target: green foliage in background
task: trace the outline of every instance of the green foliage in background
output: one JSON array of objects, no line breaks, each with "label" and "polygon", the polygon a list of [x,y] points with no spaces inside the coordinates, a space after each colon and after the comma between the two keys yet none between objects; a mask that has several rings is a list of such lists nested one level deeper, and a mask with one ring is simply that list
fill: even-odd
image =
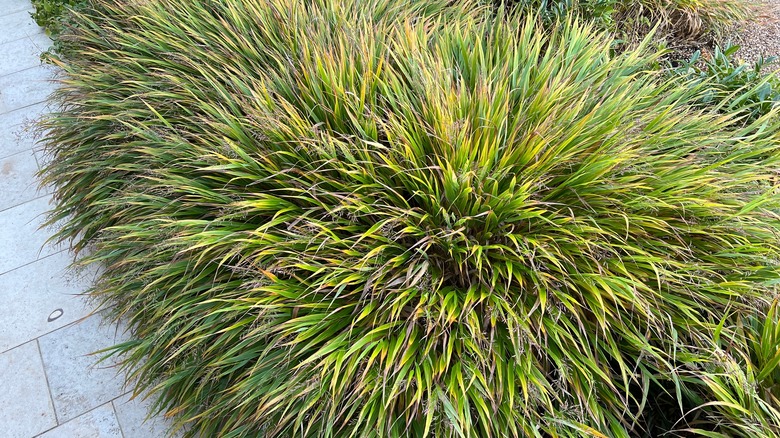
[{"label": "green foliage in background", "polygon": [[615,12],[616,6],[619,0],[516,0],[513,2],[509,2],[509,5],[520,8],[529,12],[538,14],[543,21],[547,23],[551,23],[555,21],[565,20],[567,16],[573,14],[598,23],[600,27],[608,28],[612,28],[613,23],[612,16]]},{"label": "green foliage in background", "polygon": [[68,10],[73,8],[77,9],[82,7],[87,4],[87,0],[32,0],[32,4],[36,10],[31,15],[38,25],[44,28],[50,36],[55,37],[61,33],[63,24]]},{"label": "green foliage in background", "polygon": [[671,80],[681,79],[697,86],[704,84],[708,91],[696,102],[703,107],[714,107],[725,113],[743,113],[743,119],[749,122],[770,112],[780,101],[780,78],[774,73],[766,74],[766,66],[775,62],[776,58],[761,59],[752,65],[736,60],[734,56],[740,46],[732,45],[723,49],[716,47],[712,57],[702,61],[700,51],[695,52],[690,59],[669,70]]},{"label": "green foliage in background", "polygon": [[654,437],[673,429],[685,437],[780,437],[777,315],[780,196],[772,185],[778,168],[778,121],[775,109],[746,123],[734,123],[735,114],[691,106],[709,92],[705,83],[668,82],[661,72],[643,70],[657,58],[643,49],[613,56],[611,39],[588,24],[565,23],[546,29],[534,19],[496,14],[472,2],[367,0],[162,0],[145,2],[103,1],[75,27],[55,112],[43,122],[48,159],[43,183],[54,188],[55,207],[50,221],[65,223],[56,237],[71,241],[84,262],[105,267],[91,294],[131,327],[131,339],[115,347],[138,391],[151,390],[158,405],[192,436],[215,437]]}]

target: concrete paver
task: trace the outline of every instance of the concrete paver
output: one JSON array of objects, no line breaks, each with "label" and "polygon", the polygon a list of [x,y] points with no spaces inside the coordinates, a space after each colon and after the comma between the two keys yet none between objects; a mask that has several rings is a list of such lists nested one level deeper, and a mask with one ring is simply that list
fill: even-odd
[{"label": "concrete paver", "polygon": [[4,303],[0,308],[0,352],[4,351],[68,325],[88,315],[91,311],[83,297],[77,296],[89,287],[94,278],[94,270],[77,275],[67,269],[72,257],[66,252],[61,252],[9,272],[0,276],[0,300]]},{"label": "concrete paver", "polygon": [[26,37],[0,45],[0,57],[3,61],[0,65],[0,76],[2,76],[40,65],[41,65],[40,55],[48,49],[50,45],[50,40],[45,34],[37,33],[30,36]]},{"label": "concrete paver", "polygon": [[2,436],[8,438],[29,438],[57,425],[36,340],[30,341],[18,347],[0,354],[0,424],[3,430]]},{"label": "concrete paver", "polygon": [[33,10],[32,6],[29,3],[26,9],[7,14],[0,16],[0,29],[4,30],[0,34],[0,44],[10,42],[37,34],[43,33],[42,29],[31,19],[30,14]]},{"label": "concrete paver", "polygon": [[51,235],[51,229],[41,229],[46,220],[46,213],[50,207],[51,196],[43,196],[2,211],[0,215],[0,248],[4,249],[0,253],[0,273],[4,273],[23,265],[43,258],[47,256],[65,249],[64,246],[54,246],[46,243]]},{"label": "concrete paver", "polygon": [[27,11],[32,10],[31,5],[29,0],[0,0],[0,17],[16,13],[22,11]]},{"label": "concrete paver", "polygon": [[[169,422],[160,416],[148,418],[152,403],[149,399],[145,399],[140,395],[132,399],[132,393],[127,393],[113,401],[114,406],[125,438],[137,438],[164,437],[170,426]],[[182,433],[175,433],[175,437],[182,436]]]},{"label": "concrete paver", "polygon": [[4,158],[20,152],[33,149],[36,147],[33,124],[40,116],[44,112],[46,107],[46,103],[39,103],[17,109],[4,114],[0,115],[0,158]]},{"label": "concrete paver", "polygon": [[56,83],[54,82],[56,70],[47,64],[34,67],[8,74],[0,77],[0,114],[45,101],[56,88]]},{"label": "concrete paver", "polygon": [[26,150],[1,159],[0,160],[0,210],[4,210],[21,204],[39,197],[40,195],[37,182],[35,178],[38,171],[38,165],[35,155],[32,150]]},{"label": "concrete paver", "polygon": [[126,392],[123,383],[123,376],[119,375],[115,360],[110,359],[96,364],[103,354],[92,354],[97,351],[104,349],[123,341],[122,332],[113,327],[101,325],[100,315],[94,315],[84,320],[39,338],[42,356],[58,420],[62,422],[72,419],[84,412],[111,401]]},{"label": "concrete paver", "polygon": [[122,438],[122,432],[111,403],[109,402],[79,416],[39,436],[40,438]]}]

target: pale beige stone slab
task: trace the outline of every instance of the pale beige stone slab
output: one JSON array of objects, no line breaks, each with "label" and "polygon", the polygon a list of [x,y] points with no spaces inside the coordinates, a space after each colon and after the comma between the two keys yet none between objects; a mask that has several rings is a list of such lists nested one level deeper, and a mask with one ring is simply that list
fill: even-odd
[{"label": "pale beige stone slab", "polygon": [[30,14],[33,10],[32,5],[28,3],[24,10],[17,10],[22,5],[12,5],[12,9],[17,9],[12,13],[0,15],[0,29],[3,29],[0,33],[0,44],[2,44],[13,41],[36,34],[43,33],[43,30],[35,23]]},{"label": "pale beige stone slab", "polygon": [[70,256],[66,253],[58,253],[16,270],[0,275],[0,299],[3,303],[0,309],[0,352],[4,351],[63,327],[89,315],[92,309],[85,298],[79,295],[90,286],[95,276],[95,270],[79,273],[69,270]]},{"label": "pale beige stone slab", "polygon": [[123,333],[115,327],[101,324],[100,315],[93,315],[87,319],[51,333],[40,338],[41,352],[59,422],[67,421],[78,416],[87,411],[109,402],[126,392],[124,388],[124,376],[119,374],[113,359],[98,363],[102,355],[94,353],[123,341]]},{"label": "pale beige stone slab", "polygon": [[51,45],[51,41],[45,34],[39,33],[23,37],[19,39],[0,44],[0,76],[15,73],[36,66],[41,65],[41,54],[49,49]]},{"label": "pale beige stone slab", "polygon": [[[106,403],[48,431],[36,438],[122,438],[122,433],[111,403]],[[147,438],[158,438],[151,435]]]},{"label": "pale beige stone slab", "polygon": [[48,389],[39,351],[36,341],[32,341],[0,354],[0,424],[2,428],[2,436],[8,438],[30,438],[57,425],[56,419]]}]

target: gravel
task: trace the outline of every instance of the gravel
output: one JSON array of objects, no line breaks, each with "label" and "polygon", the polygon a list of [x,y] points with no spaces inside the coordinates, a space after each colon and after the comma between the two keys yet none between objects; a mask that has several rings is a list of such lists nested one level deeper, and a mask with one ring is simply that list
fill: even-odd
[{"label": "gravel", "polygon": [[[759,0],[761,13],[753,20],[742,25],[738,31],[724,41],[740,45],[740,49],[736,54],[736,58],[752,63],[756,61],[761,57],[780,56],[780,0]],[[774,68],[780,67],[776,62]]]}]

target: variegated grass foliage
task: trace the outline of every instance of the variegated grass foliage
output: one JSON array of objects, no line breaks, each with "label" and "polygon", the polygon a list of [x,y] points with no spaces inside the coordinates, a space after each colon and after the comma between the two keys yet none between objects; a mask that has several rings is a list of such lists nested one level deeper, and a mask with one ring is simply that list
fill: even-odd
[{"label": "variegated grass foliage", "polygon": [[690,109],[705,85],[675,88],[643,68],[655,57],[641,50],[611,58],[609,38],[586,25],[571,22],[553,31],[536,26],[534,18],[495,18],[489,10],[470,2],[367,0],[168,0],[120,2],[101,0],[69,37],[75,49],[65,64],[58,110],[44,122],[50,159],[43,180],[56,188],[53,218],[67,221],[58,236],[88,254],[82,263],[101,263],[106,269],[92,294],[132,326],[132,340],[116,346],[139,390],[152,389],[162,408],[192,435],[218,437],[499,437],[656,436],[667,430],[712,437],[778,436],[777,364],[778,198],[771,181],[778,168],[777,111],[746,123],[729,115]]}]

